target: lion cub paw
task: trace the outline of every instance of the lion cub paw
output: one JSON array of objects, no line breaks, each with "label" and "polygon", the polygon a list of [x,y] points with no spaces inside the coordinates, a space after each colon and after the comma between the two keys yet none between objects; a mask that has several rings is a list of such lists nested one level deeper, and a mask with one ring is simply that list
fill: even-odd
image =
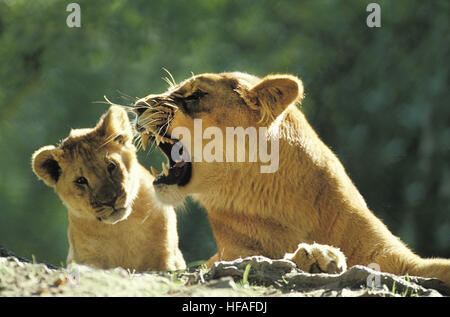
[{"label": "lion cub paw", "polygon": [[292,261],[303,271],[311,273],[321,273],[337,274],[347,270],[345,255],[337,248],[328,245],[300,243],[297,249],[294,253],[286,253],[284,258]]}]

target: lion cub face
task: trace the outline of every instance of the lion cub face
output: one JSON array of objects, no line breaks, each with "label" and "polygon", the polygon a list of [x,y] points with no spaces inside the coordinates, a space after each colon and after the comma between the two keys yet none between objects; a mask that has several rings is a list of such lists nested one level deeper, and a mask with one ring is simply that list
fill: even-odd
[{"label": "lion cub face", "polygon": [[168,164],[164,165],[161,173],[152,168],[155,178],[154,185],[157,196],[163,202],[173,205],[181,204],[187,195],[200,194],[215,187],[224,173],[230,173],[240,164],[241,170],[243,163],[237,163],[235,158],[239,156],[240,152],[245,152],[242,157],[249,158],[249,144],[243,146],[233,145],[234,150],[230,157],[225,140],[216,144],[212,152],[218,159],[202,158],[202,149],[208,148],[208,143],[215,134],[227,135],[229,128],[252,128],[269,127],[275,118],[289,105],[299,100],[303,94],[303,88],[300,79],[289,75],[271,75],[262,79],[243,73],[222,73],[218,74],[201,74],[190,78],[177,85],[173,85],[168,91],[162,94],[152,94],[138,100],[135,104],[136,119],[135,128],[140,133],[144,149],[148,141],[154,141],[168,159]]},{"label": "lion cub face", "polygon": [[101,221],[111,224],[127,218],[131,211],[133,201],[137,194],[139,177],[136,173],[136,150],[132,142],[132,133],[129,121],[125,111],[114,105],[100,120],[96,127],[89,129],[80,129],[72,130],[70,134],[58,147],[51,146],[45,146],[34,153],[32,159],[33,169],[36,175],[55,190],[69,210],[74,216]]}]

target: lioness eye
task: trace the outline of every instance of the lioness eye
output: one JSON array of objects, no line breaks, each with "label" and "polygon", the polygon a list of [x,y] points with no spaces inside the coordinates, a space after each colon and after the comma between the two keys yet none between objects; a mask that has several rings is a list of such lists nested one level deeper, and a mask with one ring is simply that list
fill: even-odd
[{"label": "lioness eye", "polygon": [[114,163],[112,162],[108,164],[107,169],[109,173],[112,173],[117,167],[118,166]]},{"label": "lioness eye", "polygon": [[201,98],[206,95],[208,95],[208,93],[198,90],[196,91],[192,94],[191,95],[184,98],[184,99],[189,101],[190,100],[197,100]]},{"label": "lioness eye", "polygon": [[138,102],[134,107],[133,111],[139,116],[143,114],[149,107],[149,106],[142,102]]},{"label": "lioness eye", "polygon": [[136,107],[134,110],[134,112],[140,116],[141,115],[149,108],[147,107]]},{"label": "lioness eye", "polygon": [[88,183],[87,179],[84,177],[80,177],[78,178],[74,181],[78,184],[83,185]]}]

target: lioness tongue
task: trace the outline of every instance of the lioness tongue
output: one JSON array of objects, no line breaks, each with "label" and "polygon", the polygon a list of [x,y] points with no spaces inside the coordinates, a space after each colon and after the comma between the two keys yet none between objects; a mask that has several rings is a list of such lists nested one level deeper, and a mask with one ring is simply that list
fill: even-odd
[{"label": "lioness tongue", "polygon": [[142,143],[142,147],[144,150],[145,152],[147,145],[147,144],[149,140],[150,136],[147,134],[143,134],[141,138]]}]

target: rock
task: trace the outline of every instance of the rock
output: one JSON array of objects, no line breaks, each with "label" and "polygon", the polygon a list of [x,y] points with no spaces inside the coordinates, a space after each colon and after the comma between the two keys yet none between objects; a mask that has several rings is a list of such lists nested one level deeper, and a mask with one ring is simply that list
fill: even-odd
[{"label": "rock", "polygon": [[223,277],[217,280],[212,280],[209,284],[208,282],[208,287],[217,288],[229,288],[236,289],[236,284],[233,278],[231,277]]},{"label": "rock", "polygon": [[226,276],[230,276],[236,279],[242,279],[247,266],[250,265],[249,280],[254,283],[268,286],[269,285],[275,285],[279,286],[283,285],[282,276],[286,275],[286,274],[297,270],[294,262],[282,259],[278,260],[272,260],[262,256],[253,256],[242,259],[242,258],[231,261],[221,261],[215,263],[207,275],[208,279],[217,279]]},{"label": "rock", "polygon": [[232,277],[236,280],[243,279],[246,266],[251,266],[247,278],[249,282],[294,291],[304,291],[311,292],[318,289],[324,290],[324,292],[335,292],[336,296],[349,296],[352,291],[359,290],[358,296],[383,296],[387,295],[396,296],[450,296],[450,288],[439,280],[419,277],[402,277],[387,273],[376,271],[364,266],[357,265],[340,274],[328,274],[322,273],[316,274],[306,273],[298,269],[293,262],[286,260],[273,260],[260,256],[254,256],[238,260],[216,262],[207,275],[208,279],[222,278],[226,276]]}]

